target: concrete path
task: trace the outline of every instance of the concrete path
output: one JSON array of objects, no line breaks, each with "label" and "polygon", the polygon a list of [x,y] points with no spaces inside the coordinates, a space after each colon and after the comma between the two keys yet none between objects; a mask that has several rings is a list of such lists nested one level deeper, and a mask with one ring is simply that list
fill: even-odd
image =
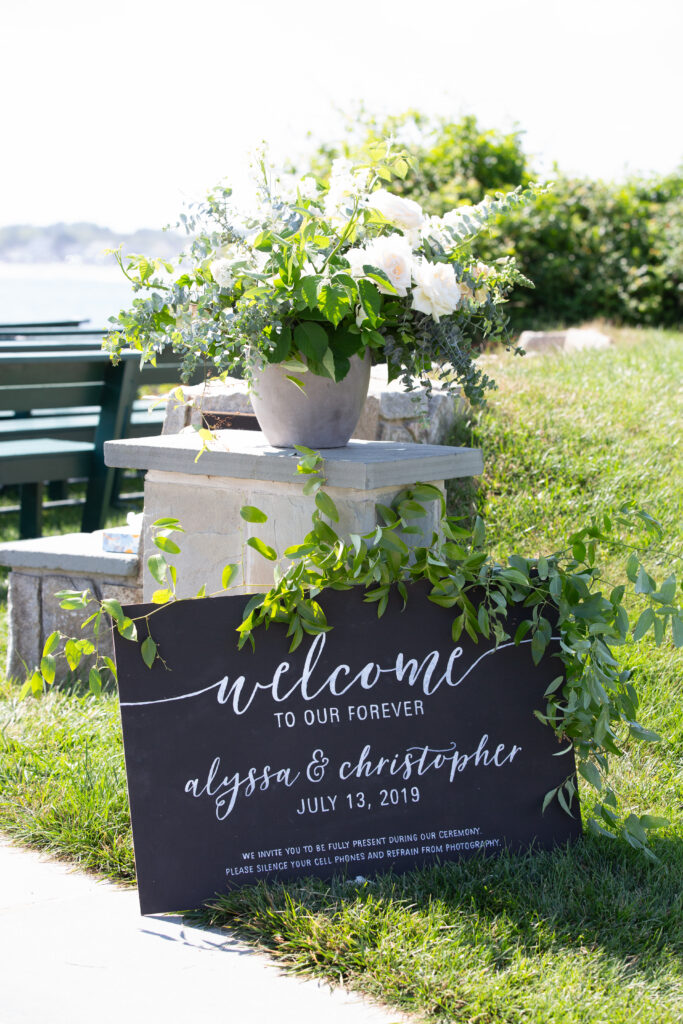
[{"label": "concrete path", "polygon": [[186,927],[178,916],[140,917],[136,890],[122,889],[0,840],[0,1021],[4,1024],[158,1024],[351,1024],[390,1024],[407,1020],[399,1014],[368,1004],[344,991],[282,975],[272,963],[226,933]]}]

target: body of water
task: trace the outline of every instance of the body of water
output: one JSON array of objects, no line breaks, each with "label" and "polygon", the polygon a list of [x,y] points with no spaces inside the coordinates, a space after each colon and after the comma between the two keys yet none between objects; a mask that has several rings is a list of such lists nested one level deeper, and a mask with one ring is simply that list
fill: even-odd
[{"label": "body of water", "polygon": [[61,264],[16,264],[0,263],[0,323],[32,322],[88,319],[92,328],[107,327],[109,318],[131,303],[133,296],[132,289],[117,266],[108,267]]}]

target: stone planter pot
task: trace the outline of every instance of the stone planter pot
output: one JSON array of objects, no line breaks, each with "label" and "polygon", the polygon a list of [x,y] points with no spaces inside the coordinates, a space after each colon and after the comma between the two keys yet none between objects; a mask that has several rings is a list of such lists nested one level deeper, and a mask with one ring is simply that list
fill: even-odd
[{"label": "stone planter pot", "polygon": [[364,357],[352,356],[348,375],[340,383],[307,372],[301,376],[306,385],[303,391],[286,378],[289,371],[276,364],[267,364],[254,370],[254,390],[251,396],[252,406],[266,440],[274,447],[289,447],[303,445],[315,449],[344,447],[350,439],[362,412],[370,381],[371,360],[370,353],[366,350]]}]

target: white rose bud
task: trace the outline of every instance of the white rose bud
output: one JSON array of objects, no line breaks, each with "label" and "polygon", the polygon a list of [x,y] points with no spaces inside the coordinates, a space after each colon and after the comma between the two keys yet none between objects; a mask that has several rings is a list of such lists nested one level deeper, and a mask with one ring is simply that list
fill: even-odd
[{"label": "white rose bud", "polygon": [[363,277],[363,266],[368,264],[366,249],[359,247],[348,249],[343,255],[350,265],[351,276],[358,278]]},{"label": "white rose bud", "polygon": [[413,272],[416,284],[412,294],[412,308],[432,316],[437,323],[440,317],[454,312],[461,300],[461,288],[456,280],[453,266],[446,263],[430,264],[427,260],[423,260],[419,263],[415,264]]},{"label": "white rose bud", "polygon": [[213,279],[218,284],[221,289],[228,289],[232,286],[234,279],[231,268],[230,260],[224,259],[217,259],[210,264],[210,268]]},{"label": "white rose bud", "polygon": [[[405,238],[395,233],[388,236],[380,236],[366,245],[364,250],[365,256],[364,265],[371,265],[380,269],[387,275],[399,296],[406,296],[411,283],[413,256],[411,247]],[[379,291],[385,294],[394,294],[385,286],[376,282]]]},{"label": "white rose bud", "polygon": [[411,231],[416,230],[422,225],[424,218],[423,211],[417,202],[393,194],[384,189],[379,189],[368,196],[368,206],[378,211],[385,219],[399,227]]}]

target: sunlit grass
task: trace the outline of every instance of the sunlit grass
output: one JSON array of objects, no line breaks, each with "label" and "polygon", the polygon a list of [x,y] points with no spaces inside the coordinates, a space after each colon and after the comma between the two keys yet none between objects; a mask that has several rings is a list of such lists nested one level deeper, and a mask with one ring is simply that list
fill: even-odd
[{"label": "sunlit grass", "polygon": [[[222,896],[203,920],[240,929],[293,968],[347,984],[431,1020],[503,1024],[634,1024],[678,1024],[683,1015],[683,657],[667,643],[658,649],[651,641],[622,648],[619,655],[632,670],[641,697],[640,720],[663,736],[661,745],[628,743],[625,757],[613,760],[611,774],[624,802],[638,812],[666,815],[673,824],[652,840],[660,862],[652,865],[623,842],[590,836],[570,847],[549,852],[462,861],[398,877],[389,875],[358,885],[339,880],[330,885],[311,879],[294,884],[247,887]],[[660,577],[675,567],[680,574],[682,494],[680,382],[683,377],[683,336],[669,331],[619,332],[616,349],[573,356],[517,359],[497,357],[492,368],[500,387],[486,412],[459,426],[456,441],[483,447],[487,469],[481,481],[451,487],[451,508],[462,514],[482,513],[497,554],[548,552],[563,547],[569,534],[595,512],[634,499],[663,523],[668,552],[653,558],[653,572]],[[55,693],[19,704],[15,688],[7,686],[0,697],[0,827],[11,835],[122,879],[131,879],[132,853],[116,700]],[[607,551],[605,566],[608,577],[621,580],[625,555]]]}]

